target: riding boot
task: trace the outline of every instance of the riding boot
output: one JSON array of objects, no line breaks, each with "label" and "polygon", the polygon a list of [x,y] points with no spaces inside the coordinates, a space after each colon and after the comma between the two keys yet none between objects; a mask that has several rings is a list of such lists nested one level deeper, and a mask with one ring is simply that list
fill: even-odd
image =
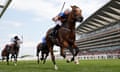
[{"label": "riding boot", "polygon": [[56,40],[57,37],[57,34],[60,27],[59,25],[56,25],[53,32],[53,36]]}]

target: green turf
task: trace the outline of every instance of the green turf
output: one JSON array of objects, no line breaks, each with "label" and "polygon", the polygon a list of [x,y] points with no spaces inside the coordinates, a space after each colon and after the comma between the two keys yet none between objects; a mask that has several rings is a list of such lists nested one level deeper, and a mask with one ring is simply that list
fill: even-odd
[{"label": "green turf", "polygon": [[120,72],[120,60],[83,60],[85,61],[81,60],[79,65],[75,65],[74,63],[66,63],[66,62],[62,60],[57,60],[59,61],[56,61],[59,68],[57,71],[55,69],[54,71],[53,64],[52,65],[51,61],[47,61],[47,63],[45,64],[37,64],[36,61],[19,61],[16,67],[15,65],[14,67],[13,63],[9,63],[11,64],[9,66],[5,64],[5,61],[4,63],[0,62],[0,72],[116,72]]}]

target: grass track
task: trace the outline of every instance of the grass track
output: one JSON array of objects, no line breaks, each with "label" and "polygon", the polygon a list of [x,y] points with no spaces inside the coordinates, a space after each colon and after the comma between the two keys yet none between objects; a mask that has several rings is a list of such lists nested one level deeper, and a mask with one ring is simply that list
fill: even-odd
[{"label": "grass track", "polygon": [[59,68],[57,71],[55,69],[54,71],[53,65],[51,61],[47,61],[47,63],[45,64],[37,64],[36,61],[18,61],[18,62],[17,66],[14,66],[13,63],[10,63],[10,64],[8,67],[5,63],[4,61],[4,63],[0,62],[0,72],[116,72],[120,72],[120,60],[83,60],[85,61],[81,60],[79,65],[75,65],[74,63],[66,63],[66,62],[62,60],[57,60],[59,61],[56,61]]}]

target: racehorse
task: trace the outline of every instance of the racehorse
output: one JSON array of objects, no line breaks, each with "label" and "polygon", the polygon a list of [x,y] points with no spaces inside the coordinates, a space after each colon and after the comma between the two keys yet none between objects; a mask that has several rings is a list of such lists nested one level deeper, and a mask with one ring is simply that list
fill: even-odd
[{"label": "racehorse", "polygon": [[20,46],[18,45],[23,42],[19,41],[17,42],[18,44],[14,43],[8,44],[6,45],[2,52],[2,56],[3,56],[2,60],[4,60],[6,56],[7,65],[9,65],[9,57],[11,53],[11,58],[14,58],[14,65],[16,65],[17,61],[17,60],[18,55],[19,51]]},{"label": "racehorse", "polygon": [[54,65],[54,68],[57,69],[58,69],[58,68],[55,61],[55,57],[53,51],[53,46],[56,45],[60,46],[60,48],[61,52],[60,50],[61,56],[63,56],[66,60],[66,54],[65,56],[64,50],[65,48],[69,49],[73,56],[71,59],[71,61],[76,61],[77,54],[79,53],[79,48],[76,46],[75,41],[75,28],[76,22],[82,22],[83,21],[82,12],[80,8],[74,5],[75,6],[71,6],[72,10],[69,15],[67,20],[63,25],[58,31],[57,38],[58,40],[57,41],[51,40],[54,38],[51,38],[51,34],[53,31],[53,29],[49,29],[47,32],[46,38],[48,47],[50,52],[52,61]]},{"label": "racehorse", "polygon": [[[39,65],[39,59],[44,62],[43,63],[44,65],[49,54],[49,50],[47,46],[47,44],[39,43],[36,48],[37,48],[36,51],[37,49],[36,54],[37,58],[37,62]],[[41,58],[39,58],[39,54],[41,51]]]}]

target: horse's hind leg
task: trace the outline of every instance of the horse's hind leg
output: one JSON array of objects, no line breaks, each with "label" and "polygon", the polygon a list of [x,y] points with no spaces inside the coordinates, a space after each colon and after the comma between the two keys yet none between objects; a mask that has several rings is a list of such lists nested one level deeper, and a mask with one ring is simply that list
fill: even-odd
[{"label": "horse's hind leg", "polygon": [[53,48],[50,48],[50,50],[52,61],[54,65],[55,70],[59,69],[58,68],[55,61],[55,57],[53,52]]},{"label": "horse's hind leg", "polygon": [[64,48],[62,46],[60,50],[60,55],[65,59],[66,58],[66,54],[64,52]]},{"label": "horse's hind leg", "polygon": [[69,46],[68,48],[71,53],[72,53],[73,57],[71,58],[71,62],[74,61],[75,56],[74,51],[72,47],[73,46]]},{"label": "horse's hind leg", "polygon": [[14,59],[14,62],[13,62],[16,67],[17,63],[16,65],[17,61],[17,54],[15,54],[13,53],[12,55]]},{"label": "horse's hind leg", "polygon": [[11,54],[11,63],[12,61],[13,56]]},{"label": "horse's hind leg", "polygon": [[17,56],[19,55],[15,54],[14,57],[14,64],[16,67],[17,63]]}]

